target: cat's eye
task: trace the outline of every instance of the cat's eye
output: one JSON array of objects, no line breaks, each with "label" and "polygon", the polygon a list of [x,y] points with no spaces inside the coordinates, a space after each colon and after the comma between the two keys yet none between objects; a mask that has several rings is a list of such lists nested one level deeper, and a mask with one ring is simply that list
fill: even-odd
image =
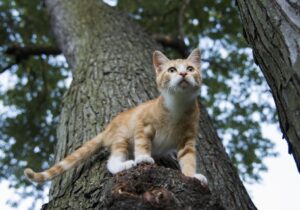
[{"label": "cat's eye", "polygon": [[194,71],[194,68],[192,66],[188,66],[187,69],[187,71],[192,72]]},{"label": "cat's eye", "polygon": [[168,72],[173,73],[177,71],[176,68],[172,67],[171,66],[168,70]]}]

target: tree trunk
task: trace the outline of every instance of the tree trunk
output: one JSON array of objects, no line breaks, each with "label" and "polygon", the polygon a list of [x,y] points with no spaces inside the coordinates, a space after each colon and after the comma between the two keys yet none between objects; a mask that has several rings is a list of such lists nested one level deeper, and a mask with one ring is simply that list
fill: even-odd
[{"label": "tree trunk", "polygon": [[[59,44],[73,72],[73,81],[64,99],[60,123],[58,130],[58,140],[56,152],[56,161],[61,159],[101,131],[118,112],[141,103],[157,96],[154,74],[151,60],[153,50],[160,47],[144,31],[125,15],[97,0],[82,1],[78,0],[69,1],[47,0],[46,2],[50,15],[53,29]],[[100,151],[86,163],[55,179],[52,184],[50,192],[50,202],[44,205],[44,209],[122,209],[126,208],[145,209],[184,209],[189,207],[193,209],[227,209],[231,210],[256,209],[248,195],[228,157],[204,108],[201,111],[199,139],[197,147],[198,151],[198,163],[200,171],[207,176],[209,183],[209,190],[202,187],[197,180],[183,176],[179,171],[157,166],[143,165],[113,176],[109,174],[106,168],[106,162],[108,153],[105,149]]]},{"label": "tree trunk", "polygon": [[281,129],[283,133],[283,137],[287,140],[289,147],[289,153],[292,153],[296,162],[299,173],[300,171],[300,12],[300,2],[296,0],[257,0],[251,1],[237,0],[241,19],[243,24],[245,37],[252,48],[256,63],[259,65],[272,91],[278,113]]}]

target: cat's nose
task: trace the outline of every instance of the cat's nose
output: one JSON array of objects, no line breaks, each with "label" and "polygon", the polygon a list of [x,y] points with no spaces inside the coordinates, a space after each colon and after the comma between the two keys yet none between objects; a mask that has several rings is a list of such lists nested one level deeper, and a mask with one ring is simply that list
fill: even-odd
[{"label": "cat's nose", "polygon": [[180,72],[179,75],[182,75],[180,76],[184,77],[188,74],[185,72]]}]

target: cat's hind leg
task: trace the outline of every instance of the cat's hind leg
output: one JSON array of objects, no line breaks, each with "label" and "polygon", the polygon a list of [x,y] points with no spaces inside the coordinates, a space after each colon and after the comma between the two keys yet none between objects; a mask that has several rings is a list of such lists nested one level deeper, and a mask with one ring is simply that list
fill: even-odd
[{"label": "cat's hind leg", "polygon": [[112,144],[111,149],[111,154],[108,161],[107,166],[108,170],[113,174],[115,174],[121,171],[132,168],[134,165],[135,167],[135,162],[132,160],[127,160],[128,156],[128,153],[129,143],[128,139],[122,138],[120,138]]}]

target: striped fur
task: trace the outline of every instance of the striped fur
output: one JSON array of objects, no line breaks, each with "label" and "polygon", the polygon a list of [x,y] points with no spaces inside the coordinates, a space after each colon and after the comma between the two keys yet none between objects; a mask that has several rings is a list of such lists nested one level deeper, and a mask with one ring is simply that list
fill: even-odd
[{"label": "striped fur", "polygon": [[91,156],[96,151],[102,146],[102,134],[100,134],[93,139],[87,142],[81,147],[77,150],[65,158],[61,161],[57,163],[47,170],[39,173],[34,172],[32,169],[28,168],[27,167],[24,171],[25,176],[30,180],[39,183],[46,182],[44,181],[50,180],[59,175],[63,173],[69,169],[79,164]]},{"label": "striped fur", "polygon": [[[173,150],[177,150],[177,154],[181,169],[183,174],[198,178],[205,185],[207,185],[207,180],[202,174],[196,174],[196,152],[195,145],[197,133],[197,128],[199,116],[199,107],[196,99],[199,93],[202,82],[200,64],[200,51],[196,48],[187,59],[170,60],[158,50],[153,53],[153,62],[156,73],[156,82],[161,94],[157,99],[151,100],[127,111],[118,114],[110,123],[105,130],[93,139],[87,142],[77,150],[47,170],[36,174],[32,169],[25,169],[24,174],[31,180],[39,183],[50,180],[82,162],[88,158],[102,146],[110,148],[111,153],[108,163],[108,170],[114,174],[132,167],[141,162],[145,162],[154,163],[152,155],[161,155]],[[128,160],[131,150],[133,150],[134,160]]]}]

